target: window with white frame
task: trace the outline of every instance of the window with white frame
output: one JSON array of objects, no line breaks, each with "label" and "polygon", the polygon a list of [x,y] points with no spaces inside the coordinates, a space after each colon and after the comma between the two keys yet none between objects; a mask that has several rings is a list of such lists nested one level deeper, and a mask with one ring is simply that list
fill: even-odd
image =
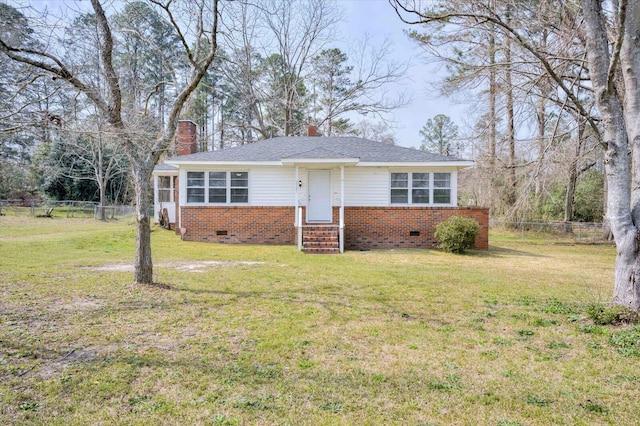
[{"label": "window with white frame", "polygon": [[412,196],[411,200],[412,204],[428,204],[430,199],[429,189],[430,185],[429,186],[430,174],[428,173],[412,173],[411,186],[412,184]]},{"label": "window with white frame", "polygon": [[248,172],[230,172],[230,199],[231,203],[248,203]]},{"label": "window with white frame", "polygon": [[161,203],[173,202],[174,191],[176,176],[158,176],[157,186],[158,188],[158,201]]},{"label": "window with white frame", "polygon": [[187,203],[203,203],[205,200],[205,185],[204,172],[187,172]]},{"label": "window with white frame", "polygon": [[434,173],[433,186],[433,204],[451,204],[451,173]]},{"label": "window with white frame", "polygon": [[209,184],[208,203],[227,203],[227,172],[209,172]]},{"label": "window with white frame", "polygon": [[248,203],[248,172],[213,171],[207,172],[187,172],[187,203],[200,203],[223,204]]},{"label": "window with white frame", "polygon": [[391,204],[407,204],[408,202],[409,187],[408,180],[408,173],[391,173]]},{"label": "window with white frame", "polygon": [[451,204],[451,173],[406,172],[391,172],[390,198],[391,204]]}]

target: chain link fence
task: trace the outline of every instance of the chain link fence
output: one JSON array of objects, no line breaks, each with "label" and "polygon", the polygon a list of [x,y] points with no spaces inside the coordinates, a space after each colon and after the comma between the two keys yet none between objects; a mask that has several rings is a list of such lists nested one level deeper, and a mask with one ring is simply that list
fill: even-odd
[{"label": "chain link fence", "polygon": [[99,220],[114,220],[134,215],[135,207],[128,205],[119,205],[101,206],[96,202],[77,201],[73,200],[54,201],[34,199],[30,200],[19,200],[0,200],[0,215],[19,216],[54,217],[79,218],[87,219],[92,218]]},{"label": "chain link fence", "polygon": [[113,220],[131,216],[135,215],[135,206],[125,205],[118,205],[104,206],[96,205],[94,209],[94,218],[97,220]]}]

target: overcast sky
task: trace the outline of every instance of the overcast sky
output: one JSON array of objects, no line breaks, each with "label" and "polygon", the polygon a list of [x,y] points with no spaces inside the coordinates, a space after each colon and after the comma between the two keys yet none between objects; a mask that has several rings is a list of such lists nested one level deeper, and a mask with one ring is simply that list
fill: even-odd
[{"label": "overcast sky", "polygon": [[398,127],[395,132],[398,145],[410,147],[417,147],[422,143],[418,132],[429,118],[441,113],[449,115],[455,123],[462,127],[459,117],[464,106],[456,105],[450,100],[441,96],[428,85],[438,79],[436,66],[426,64],[426,58],[416,43],[408,38],[404,31],[413,28],[401,22],[387,0],[338,0],[338,4],[345,12],[345,21],[341,23],[341,31],[344,38],[349,39],[360,39],[366,34],[372,36],[374,41],[380,42],[387,37],[393,42],[394,60],[404,62],[409,61],[410,67],[403,86],[393,88],[393,90],[405,90],[409,92],[413,100],[408,106],[394,113],[394,118]]}]

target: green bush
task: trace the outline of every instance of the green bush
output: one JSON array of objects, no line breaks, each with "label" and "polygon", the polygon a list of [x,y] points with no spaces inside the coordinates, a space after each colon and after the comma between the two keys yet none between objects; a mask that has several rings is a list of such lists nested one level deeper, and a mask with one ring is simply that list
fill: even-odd
[{"label": "green bush", "polygon": [[586,312],[587,317],[591,319],[596,325],[614,325],[626,323],[634,323],[638,321],[638,314],[634,311],[626,307],[619,305],[612,305],[595,303],[588,306]]},{"label": "green bush", "polygon": [[445,221],[438,224],[435,231],[434,236],[438,239],[440,243],[439,247],[445,251],[455,253],[463,253],[467,249],[473,248],[478,234],[479,224],[475,219],[453,216]]}]

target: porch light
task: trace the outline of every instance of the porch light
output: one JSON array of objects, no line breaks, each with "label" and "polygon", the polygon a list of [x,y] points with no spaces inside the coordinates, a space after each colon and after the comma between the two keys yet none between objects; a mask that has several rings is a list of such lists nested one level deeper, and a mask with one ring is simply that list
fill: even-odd
[{"label": "porch light", "polygon": [[298,187],[300,187],[301,189],[302,185],[302,180],[299,180],[298,183]]}]

